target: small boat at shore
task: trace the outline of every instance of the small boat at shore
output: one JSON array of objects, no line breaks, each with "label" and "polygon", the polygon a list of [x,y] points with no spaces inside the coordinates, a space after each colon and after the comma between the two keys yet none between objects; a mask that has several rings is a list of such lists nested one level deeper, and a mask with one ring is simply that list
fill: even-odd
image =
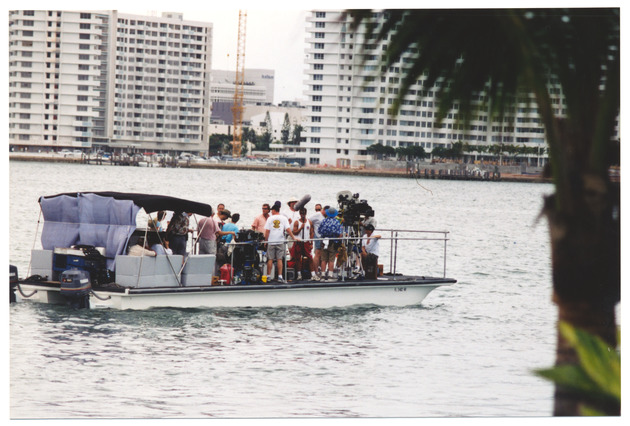
[{"label": "small boat at shore", "polygon": [[[298,274],[292,268],[292,259],[285,259],[286,281],[274,281],[263,275],[266,258],[264,238],[260,233],[247,229],[241,229],[228,251],[210,255],[196,253],[196,241],[193,234],[191,251],[186,256],[178,255],[135,256],[127,253],[140,239],[165,241],[165,233],[147,225],[147,221],[138,218],[160,211],[185,212],[206,217],[214,214],[210,205],[168,196],[112,192],[81,192],[39,197],[39,202],[44,222],[41,234],[41,247],[32,250],[27,278],[20,279],[14,265],[10,269],[11,301],[70,305],[76,308],[146,309],[164,307],[187,308],[296,306],[316,308],[344,307],[358,305],[403,306],[418,305],[433,289],[455,283],[455,279],[446,277],[446,245],[448,233],[443,231],[406,231],[423,233],[421,237],[403,238],[401,230],[388,230],[393,237],[382,239],[390,241],[390,271],[384,273],[382,264],[364,268],[360,254],[361,240],[360,225],[366,202],[345,195],[339,198],[339,217],[344,229],[342,245],[346,254],[337,269],[335,278],[321,281],[310,278],[308,271]],[[444,249],[435,254],[444,256],[444,275],[436,277],[400,274],[396,270],[399,240],[428,241],[444,241]]]}]

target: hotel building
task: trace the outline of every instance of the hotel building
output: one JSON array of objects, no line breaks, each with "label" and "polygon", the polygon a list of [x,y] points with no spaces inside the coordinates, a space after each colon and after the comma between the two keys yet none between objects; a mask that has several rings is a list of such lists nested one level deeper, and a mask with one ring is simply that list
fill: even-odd
[{"label": "hotel building", "polygon": [[120,14],[116,11],[19,10],[9,12],[9,142],[12,148],[31,151],[70,148],[87,151],[101,147],[106,149],[136,147],[144,150],[165,151],[197,151],[207,149],[210,109],[210,90],[212,23],[184,21],[181,14],[166,13],[159,17]]},{"label": "hotel building", "polygon": [[[306,142],[301,143],[306,150],[305,164],[324,164],[340,166],[360,166],[372,157],[367,154],[366,148],[376,143],[396,148],[412,145],[422,146],[428,154],[436,147],[450,148],[454,142],[462,142],[474,147],[504,144],[532,147],[540,154],[529,154],[532,165],[543,165],[547,160],[544,127],[538,115],[536,105],[530,96],[524,95],[512,114],[507,113],[501,122],[490,120],[487,108],[483,107],[484,93],[475,102],[481,109],[466,127],[457,122],[458,110],[453,108],[439,125],[436,118],[437,103],[435,90],[423,88],[421,79],[412,85],[396,117],[391,117],[390,112],[397,95],[404,68],[411,65],[412,59],[407,55],[387,69],[382,69],[380,59],[387,47],[387,41],[366,40],[363,28],[351,33],[350,18],[342,19],[342,11],[311,11],[306,17],[306,93],[305,130]],[[558,115],[565,115],[563,95],[559,88],[549,90]],[[472,157],[484,155],[473,151],[466,154]],[[378,20],[383,14],[376,13],[372,16]]]}]

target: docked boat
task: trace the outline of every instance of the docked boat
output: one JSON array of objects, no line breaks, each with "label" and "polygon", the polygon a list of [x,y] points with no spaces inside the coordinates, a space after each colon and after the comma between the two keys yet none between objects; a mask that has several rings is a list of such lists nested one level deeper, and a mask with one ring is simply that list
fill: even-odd
[{"label": "docked boat", "polygon": [[[402,231],[388,230],[390,238],[382,237],[390,248],[388,273],[381,264],[365,268],[360,255],[361,238],[360,229],[367,203],[339,192],[339,217],[345,230],[341,245],[345,254],[343,259],[338,259],[335,277],[324,281],[312,280],[308,270],[296,274],[289,256],[285,261],[285,281],[275,281],[264,275],[266,256],[263,234],[242,228],[232,243],[221,248],[216,255],[197,254],[195,234],[190,238],[188,255],[131,255],[128,250],[143,240],[165,242],[166,233],[149,225],[150,214],[160,211],[185,212],[193,214],[192,225],[197,214],[206,217],[214,214],[210,205],[168,196],[112,192],[81,192],[39,197],[39,204],[44,221],[41,231],[41,248],[32,249],[27,278],[18,278],[18,271],[11,265],[10,290],[12,301],[65,304],[80,308],[145,309],[163,307],[190,308],[295,306],[318,308],[343,307],[357,305],[405,306],[420,304],[431,291],[439,287],[453,284],[457,280],[446,277],[446,246],[449,232],[422,231],[421,237],[401,238]],[[397,272],[398,239],[421,241],[444,241],[444,249],[435,254],[444,257],[443,275],[438,277],[407,275]]]}]

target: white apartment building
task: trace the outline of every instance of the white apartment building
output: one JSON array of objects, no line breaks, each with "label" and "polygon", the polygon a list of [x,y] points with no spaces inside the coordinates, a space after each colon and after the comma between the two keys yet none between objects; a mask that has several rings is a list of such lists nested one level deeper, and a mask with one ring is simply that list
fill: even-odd
[{"label": "white apartment building", "polygon": [[[449,149],[453,143],[459,141],[474,145],[514,144],[520,146],[536,147],[540,154],[533,159],[535,164],[541,165],[546,161],[544,129],[537,113],[536,105],[525,96],[514,112],[505,116],[502,122],[492,122],[486,109],[473,119],[466,128],[457,123],[458,111],[453,109],[439,126],[436,122],[437,103],[434,90],[422,88],[422,79],[412,85],[408,95],[402,103],[398,117],[390,117],[390,110],[397,95],[403,69],[412,60],[403,59],[386,70],[381,69],[380,59],[387,46],[387,41],[368,43],[365,52],[360,48],[365,40],[363,31],[350,32],[350,18],[342,22],[342,11],[311,11],[307,16],[306,81],[305,141],[301,145],[306,148],[306,164],[324,164],[340,166],[359,166],[370,158],[365,148],[377,143],[395,148],[413,145],[422,146],[428,154],[438,145]],[[553,94],[557,114],[564,114],[562,94],[558,88]],[[484,94],[480,94],[477,102],[481,106]]]},{"label": "white apartment building", "polygon": [[104,137],[107,105],[107,49],[102,48],[109,37],[110,25],[110,15],[105,12],[39,11],[9,11],[9,141],[12,146],[40,149],[68,147],[89,148],[94,139]]},{"label": "white apartment building", "polygon": [[198,151],[207,149],[210,108],[210,89],[212,24],[184,20],[181,14],[171,13],[156,17],[121,14],[115,11],[23,11],[9,12],[9,109],[10,145],[16,149],[41,150],[66,148],[93,149],[98,147],[117,148],[135,147],[147,151]]}]

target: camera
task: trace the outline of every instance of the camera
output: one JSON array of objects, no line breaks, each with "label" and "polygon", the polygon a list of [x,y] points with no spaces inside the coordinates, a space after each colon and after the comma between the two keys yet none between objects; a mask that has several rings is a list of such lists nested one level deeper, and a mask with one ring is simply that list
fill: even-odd
[{"label": "camera", "polygon": [[374,216],[374,212],[365,199],[360,201],[358,193],[353,194],[349,191],[342,191],[337,194],[337,199],[339,206],[339,215],[344,226],[350,226],[354,227],[359,226],[361,221],[368,217]]}]

